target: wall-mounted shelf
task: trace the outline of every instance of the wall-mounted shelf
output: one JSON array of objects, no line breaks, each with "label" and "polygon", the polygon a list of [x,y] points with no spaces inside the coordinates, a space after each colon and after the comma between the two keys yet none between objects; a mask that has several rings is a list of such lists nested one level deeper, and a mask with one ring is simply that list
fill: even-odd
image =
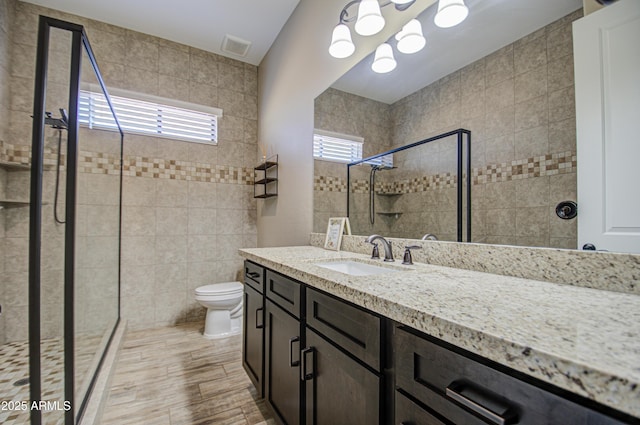
[{"label": "wall-mounted shelf", "polygon": [[31,204],[27,201],[23,201],[13,200],[2,199],[4,200],[0,200],[0,207],[9,209],[12,208],[25,207],[30,205]]},{"label": "wall-mounted shelf", "polygon": [[375,213],[384,216],[388,216],[397,218],[404,213],[401,212],[377,212]]},{"label": "wall-mounted shelf", "polygon": [[4,169],[10,171],[19,171],[28,170],[31,168],[30,165],[26,164],[9,162],[0,160],[0,169]]},{"label": "wall-mounted shelf", "polygon": [[254,168],[254,198],[263,199],[277,197],[278,193],[278,155],[269,158],[264,162]]}]

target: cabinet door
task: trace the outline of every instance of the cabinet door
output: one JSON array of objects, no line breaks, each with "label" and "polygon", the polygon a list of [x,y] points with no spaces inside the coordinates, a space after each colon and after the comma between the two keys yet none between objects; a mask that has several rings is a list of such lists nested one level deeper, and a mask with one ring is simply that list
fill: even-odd
[{"label": "cabinet door", "polygon": [[381,415],[380,378],[374,373],[329,343],[313,331],[307,327],[306,334],[306,349],[302,351],[301,357],[302,365],[302,376],[306,384],[306,425],[373,425],[381,423],[380,419]]},{"label": "cabinet door", "polygon": [[264,385],[263,387],[264,348],[264,296],[251,287],[245,284],[244,293],[244,312],[243,323],[244,327],[243,338],[243,367],[252,381],[257,390],[260,397],[263,397]]},{"label": "cabinet door", "polygon": [[301,329],[299,321],[272,302],[267,299],[265,313],[265,394],[267,402],[283,424],[290,425],[296,425],[301,423],[301,385],[299,364],[300,342]]}]

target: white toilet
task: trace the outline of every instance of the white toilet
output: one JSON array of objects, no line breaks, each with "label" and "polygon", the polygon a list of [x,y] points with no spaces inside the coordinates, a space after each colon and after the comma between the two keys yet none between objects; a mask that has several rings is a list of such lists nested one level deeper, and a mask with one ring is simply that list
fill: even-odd
[{"label": "white toilet", "polygon": [[213,339],[226,337],[240,333],[242,328],[242,314],[243,284],[240,282],[225,282],[198,287],[195,291],[195,299],[202,305],[207,308],[205,326],[203,334],[206,338]]}]

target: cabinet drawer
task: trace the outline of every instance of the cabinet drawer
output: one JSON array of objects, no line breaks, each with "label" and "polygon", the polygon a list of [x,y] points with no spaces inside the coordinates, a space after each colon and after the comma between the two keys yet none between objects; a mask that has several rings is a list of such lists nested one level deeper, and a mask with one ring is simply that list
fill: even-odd
[{"label": "cabinet drawer", "polygon": [[306,297],[307,325],[328,338],[356,357],[376,370],[380,371],[380,340],[381,328],[380,319],[372,314],[360,308],[339,300],[308,287]]},{"label": "cabinet drawer", "polygon": [[261,293],[264,293],[264,268],[261,266],[251,262],[245,260],[244,267],[245,283],[249,285]]},{"label": "cabinet drawer", "polygon": [[[489,360],[476,361],[477,356],[457,348],[453,351],[445,346],[446,344],[431,338],[424,338],[415,331],[399,326],[394,332],[396,386],[455,423],[476,424],[484,423],[529,425],[550,424],[575,425],[594,424],[605,425],[622,423],[600,413],[556,395],[485,364]],[[486,421],[481,421],[475,417],[484,417]]]},{"label": "cabinet drawer", "polygon": [[301,315],[301,284],[296,281],[271,270],[266,270],[266,296],[287,311],[299,319]]}]

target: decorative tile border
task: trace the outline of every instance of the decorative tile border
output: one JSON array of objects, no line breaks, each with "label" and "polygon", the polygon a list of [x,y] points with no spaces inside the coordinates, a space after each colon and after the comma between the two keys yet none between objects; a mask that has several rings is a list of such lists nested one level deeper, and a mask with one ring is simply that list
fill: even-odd
[{"label": "decorative tile border", "polygon": [[[510,163],[490,164],[480,168],[473,168],[472,173],[472,184],[477,185],[561,174],[575,173],[577,169],[577,157],[573,151],[559,153],[533,157],[521,160],[515,160]],[[457,184],[457,176],[451,173],[431,175],[389,183],[376,182],[376,192],[384,194],[403,193],[413,193],[436,189],[455,188]],[[346,192],[347,188],[346,179],[340,177],[322,176],[314,176],[314,191],[323,191]],[[369,181],[364,180],[355,180],[352,184],[352,193],[369,193]]]},{"label": "decorative tile border", "polygon": [[[198,162],[173,160],[158,158],[151,158],[136,156],[124,156],[123,175],[127,176],[166,179],[248,185],[252,185],[254,181],[253,168],[219,165]],[[80,173],[119,175],[120,158],[113,154],[84,151],[80,151],[78,159]],[[15,146],[3,143],[0,153],[0,160],[23,164],[29,164],[31,155],[29,146]],[[55,167],[57,162],[57,153],[50,149],[45,149],[44,156],[44,164],[45,168]],[[61,159],[62,165],[66,164],[66,155],[62,154]]]}]

